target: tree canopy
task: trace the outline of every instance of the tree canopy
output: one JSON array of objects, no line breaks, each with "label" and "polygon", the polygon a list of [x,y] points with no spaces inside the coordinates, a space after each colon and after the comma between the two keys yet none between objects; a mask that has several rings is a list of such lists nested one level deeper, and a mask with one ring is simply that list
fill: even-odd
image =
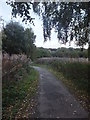
[{"label": "tree canopy", "polygon": [[38,58],[47,57],[51,57],[51,54],[49,50],[41,47],[39,48],[37,48],[36,51],[37,55],[35,56]]},{"label": "tree canopy", "polygon": [[14,53],[15,54],[17,54],[25,51],[24,50],[23,48],[24,48],[23,44],[24,40],[23,34],[24,36],[24,28],[16,22],[9,22],[11,23],[7,24],[3,31],[2,42],[2,49],[6,51],[8,51],[6,52],[10,54],[10,55]]},{"label": "tree canopy", "polygon": [[30,28],[24,29],[20,24],[16,22],[12,22],[12,20],[10,23],[6,25],[6,26],[2,32],[2,50],[6,51],[6,52],[10,54],[8,55],[15,54],[19,54],[23,53],[27,55],[28,58],[29,56],[32,60],[32,55],[35,48],[35,45],[34,44],[36,36],[35,37],[34,33],[31,28],[29,29]]},{"label": "tree canopy", "polygon": [[7,2],[12,8],[12,14],[15,18],[16,17],[18,13],[18,15],[24,19],[22,20],[26,22],[29,21],[30,23],[34,20],[33,19],[30,13],[30,9],[33,7],[34,12],[38,13],[37,14],[42,16],[43,20],[43,33],[45,42],[49,37],[50,40],[51,34],[51,30],[54,28],[57,33],[57,36],[60,41],[62,41],[62,43],[71,42],[69,41],[75,40],[77,45],[82,46],[82,47],[87,43],[89,42],[89,35],[90,31],[89,22],[89,13],[90,9],[89,4],[88,2],[67,2],[69,3],[63,2],[29,2],[30,3],[24,2],[15,2],[7,1]]},{"label": "tree canopy", "polygon": [[31,28],[29,29],[28,27],[25,31],[25,44],[26,52],[27,56],[31,58],[32,59],[34,59],[35,47],[34,43],[36,38],[36,34],[35,36],[34,33]]}]

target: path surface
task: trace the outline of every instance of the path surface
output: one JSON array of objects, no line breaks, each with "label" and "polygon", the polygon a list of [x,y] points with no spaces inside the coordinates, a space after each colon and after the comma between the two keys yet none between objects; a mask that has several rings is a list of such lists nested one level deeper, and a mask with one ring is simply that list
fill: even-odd
[{"label": "path surface", "polygon": [[39,92],[38,99],[39,104],[38,108],[37,108],[40,114],[40,118],[87,118],[88,116],[87,112],[82,108],[78,101],[76,101],[76,100],[70,93],[60,80],[57,80],[55,76],[47,70],[48,69],[38,67],[34,67],[35,69],[39,71],[40,76],[39,85],[40,88],[38,92]]}]

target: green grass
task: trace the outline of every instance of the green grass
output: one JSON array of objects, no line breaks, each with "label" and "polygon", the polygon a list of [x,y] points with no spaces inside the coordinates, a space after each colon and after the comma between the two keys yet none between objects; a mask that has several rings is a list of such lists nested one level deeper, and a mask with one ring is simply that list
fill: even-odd
[{"label": "green grass", "polygon": [[83,91],[88,92],[88,88],[87,90],[88,86],[88,64],[86,63],[72,62],[73,63],[69,62],[63,63],[64,62],[60,63],[62,62],[58,63],[58,65],[56,64],[54,64],[54,67],[52,64],[52,68],[56,70],[57,72],[61,72],[66,79],[68,79],[68,82],[71,80],[74,85],[75,83],[75,87],[76,87],[81,90],[85,90]]},{"label": "green grass", "polygon": [[29,99],[33,96],[36,91],[38,82],[38,79],[39,75],[37,71],[36,71],[27,64],[23,65],[23,67],[14,73],[14,75],[12,78],[9,74],[9,78],[8,76],[7,81],[5,77],[3,80],[2,97],[2,103],[3,111],[2,109],[3,119],[5,119],[5,120],[14,118],[16,114],[21,106],[24,100],[28,98]]},{"label": "green grass", "polygon": [[88,94],[90,91],[90,89],[88,87],[88,69],[90,65],[89,63],[77,62],[67,62],[53,61],[50,63],[44,61],[43,64],[43,65],[39,63],[40,65],[41,66],[46,68],[46,66],[49,70],[50,71],[55,74],[56,78],[57,76],[59,80],[60,79],[70,91],[71,92],[73,92],[71,93],[75,95],[75,96],[80,102],[86,110],[90,110],[90,106],[88,100]]}]

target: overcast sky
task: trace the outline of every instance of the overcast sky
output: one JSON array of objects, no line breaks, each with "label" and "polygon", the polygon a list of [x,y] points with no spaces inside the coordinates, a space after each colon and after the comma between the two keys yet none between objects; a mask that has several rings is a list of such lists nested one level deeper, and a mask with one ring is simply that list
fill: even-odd
[{"label": "overcast sky", "polygon": [[[35,19],[34,22],[35,26],[29,24],[25,25],[24,22],[23,24],[21,19],[19,16],[17,19],[13,18],[12,20],[19,22],[21,24],[26,28],[32,27],[33,30],[35,35],[36,35],[36,40],[35,44],[37,47],[52,48],[67,47],[68,48],[69,47],[73,47],[76,48],[77,47],[74,43],[73,41],[71,44],[71,46],[70,46],[68,42],[66,45],[62,45],[59,41],[58,42],[57,35],[54,31],[53,29],[52,33],[50,42],[49,40],[46,42],[44,42],[43,35],[43,30],[42,21],[37,14],[33,13],[33,10],[31,14]],[[3,1],[0,0],[0,16],[3,16],[1,17],[5,20],[5,24],[10,22],[11,18],[11,7],[5,3],[5,0],[1,0]]]}]

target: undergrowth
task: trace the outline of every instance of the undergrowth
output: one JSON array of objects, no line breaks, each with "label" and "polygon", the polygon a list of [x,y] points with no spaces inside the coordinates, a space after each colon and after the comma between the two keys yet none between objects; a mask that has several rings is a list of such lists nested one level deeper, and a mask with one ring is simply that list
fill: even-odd
[{"label": "undergrowth", "polygon": [[27,64],[25,64],[22,66],[23,67],[19,69],[13,73],[12,73],[7,76],[3,78],[2,83],[2,115],[3,119],[7,120],[8,118],[9,120],[13,118],[14,119],[16,114],[20,108],[20,107],[25,99],[27,98],[27,94],[29,99],[31,98],[36,91],[38,82],[38,72],[36,71]]}]

